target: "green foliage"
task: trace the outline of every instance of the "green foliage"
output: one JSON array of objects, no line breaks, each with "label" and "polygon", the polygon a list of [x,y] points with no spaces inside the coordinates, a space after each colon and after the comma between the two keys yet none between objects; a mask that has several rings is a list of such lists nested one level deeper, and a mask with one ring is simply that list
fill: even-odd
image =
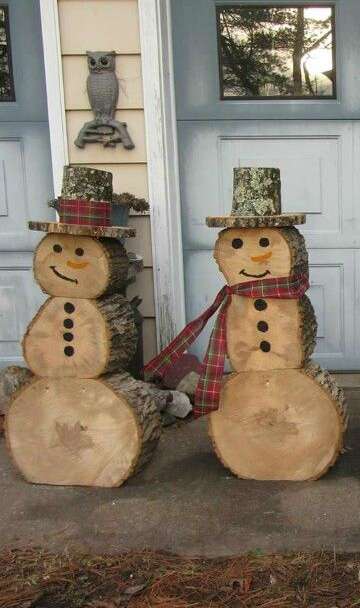
[{"label": "green foliage", "polygon": [[298,94],[297,88],[304,87],[303,94],[314,94],[312,83],[302,73],[301,60],[309,49],[315,48],[325,35],[331,33],[331,18],[322,20],[304,18],[304,8],[238,7],[225,7],[221,9],[219,20],[220,34],[220,47],[222,59],[224,89],[230,91],[232,96],[258,96],[275,95],[286,96]]},{"label": "green foliage", "polygon": [[9,55],[10,50],[9,47],[9,42],[7,39],[7,34],[6,23],[7,15],[4,9],[0,7],[0,101],[9,99],[11,97],[12,89]]}]

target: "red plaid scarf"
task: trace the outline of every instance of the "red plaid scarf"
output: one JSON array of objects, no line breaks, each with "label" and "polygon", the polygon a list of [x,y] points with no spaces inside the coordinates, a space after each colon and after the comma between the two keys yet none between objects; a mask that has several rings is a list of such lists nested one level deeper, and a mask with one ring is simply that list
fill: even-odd
[{"label": "red plaid scarf", "polygon": [[205,326],[208,320],[215,312],[221,306],[212,332],[206,354],[202,364],[202,369],[195,394],[195,403],[194,412],[195,418],[218,409],[227,346],[226,341],[226,313],[232,299],[232,295],[238,295],[253,298],[264,298],[297,299],[303,296],[309,285],[307,273],[288,277],[265,279],[247,282],[231,286],[224,286],[218,294],[211,306],[207,309],[197,318],[188,324],[174,340],[158,355],[147,364],[144,369],[146,377],[162,377],[165,371],[175,360],[179,359],[182,354],[195,340]]}]

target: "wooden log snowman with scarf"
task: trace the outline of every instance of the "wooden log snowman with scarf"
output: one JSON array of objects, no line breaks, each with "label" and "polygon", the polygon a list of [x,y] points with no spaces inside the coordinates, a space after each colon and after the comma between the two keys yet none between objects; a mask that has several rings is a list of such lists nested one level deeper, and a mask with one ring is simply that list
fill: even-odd
[{"label": "wooden log snowman with scarf", "polygon": [[14,462],[27,480],[34,483],[112,487],[120,485],[143,466],[151,457],[160,435],[160,419],[156,405],[156,393],[150,385],[134,379],[125,371],[135,354],[138,338],[133,307],[125,296],[129,267],[129,259],[120,239],[136,235],[134,229],[111,225],[112,173],[84,167],[65,167],[62,194],[58,201],[60,222],[29,222],[29,228],[47,233],[38,245],[34,258],[34,275],[40,286],[49,296],[28,327],[23,342],[24,357],[28,366],[35,375],[33,381],[16,395],[10,407],[6,421],[7,442]]},{"label": "wooden log snowman with scarf", "polygon": [[[225,466],[240,478],[261,480],[308,480],[320,478],[336,460],[343,447],[343,437],[346,426],[346,414],[343,393],[329,373],[310,361],[315,346],[317,325],[313,307],[305,293],[308,288],[308,257],[303,236],[294,225],[305,223],[305,214],[285,214],[281,212],[281,185],[279,168],[235,168],[234,174],[233,208],[230,216],[208,217],[206,221],[209,227],[223,228],[215,244],[214,257],[227,283],[210,308],[189,324],[165,350],[148,364],[146,370],[149,375],[159,375],[190,346],[213,314],[218,310],[195,395],[195,415],[209,414],[209,431],[216,454]],[[223,375],[226,355],[233,371],[228,377]]]}]

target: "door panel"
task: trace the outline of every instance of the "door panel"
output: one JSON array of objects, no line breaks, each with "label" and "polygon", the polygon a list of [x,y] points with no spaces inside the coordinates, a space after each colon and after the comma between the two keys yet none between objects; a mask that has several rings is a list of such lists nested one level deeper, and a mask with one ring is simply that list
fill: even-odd
[{"label": "door panel", "polygon": [[[246,136],[221,137],[219,143],[219,163],[222,185],[221,195],[224,213],[228,213],[231,208],[233,185],[232,168],[240,166],[272,166],[280,168],[281,176],[282,209],[288,213],[302,211],[308,213],[307,224],[303,227],[304,234],[339,233],[341,221],[340,198],[339,194],[342,181],[341,170],[341,144],[345,137],[351,142],[351,128],[341,125],[338,133],[338,127],[331,129],[328,135],[322,127],[317,131],[305,124],[292,123],[280,124],[275,133],[272,125],[263,125],[263,136]],[[272,136],[266,134],[269,130],[273,132]]]},{"label": "door panel", "polygon": [[360,0],[311,1],[302,0],[301,5],[335,5],[337,82],[337,100],[230,100],[226,101],[220,100],[219,74],[216,19],[216,6],[227,5],[292,5],[288,0],[247,0],[243,2],[223,0],[172,0],[171,5],[172,14],[177,114],[179,120],[272,119],[308,119],[312,120],[360,118],[360,89],[359,82],[360,46],[357,42],[360,38]]},{"label": "door panel", "polygon": [[16,102],[0,103],[0,367],[10,364],[22,364],[21,339],[27,325],[44,299],[44,295],[33,279],[32,268],[33,250],[42,235],[28,230],[27,223],[29,219],[40,220],[50,219],[53,215],[46,203],[52,195],[52,184],[49,133],[47,119],[44,70],[42,53],[39,2],[34,0],[8,0],[12,56],[13,60]]},{"label": "door panel", "polygon": [[33,124],[22,123],[12,124],[0,122],[0,207],[2,211],[0,215],[0,251],[8,251],[31,250],[39,240],[39,235],[28,230],[27,225],[28,219],[44,220],[53,216],[53,212],[46,206],[52,189],[50,148],[48,128],[47,124]]},{"label": "door panel", "polygon": [[301,229],[307,237],[310,247],[318,247],[320,238],[322,247],[333,247],[354,246],[354,238],[359,247],[360,209],[354,204],[353,189],[353,176],[359,166],[359,157],[355,156],[358,164],[355,168],[354,138],[359,138],[351,121],[322,121],[317,123],[301,121],[218,121],[208,122],[181,121],[178,128],[184,248],[212,247],[214,231],[205,226],[205,216],[226,214],[231,210],[232,190],[232,169],[238,166],[275,166],[281,168],[282,195],[282,207],[284,212],[305,211],[308,215],[306,225]]},{"label": "door panel", "polygon": [[[211,255],[218,231],[206,227],[205,216],[228,214],[231,208],[233,166],[275,166],[281,168],[282,193],[282,207],[284,212],[301,211],[308,213],[306,225],[299,228],[306,238],[309,251],[311,288],[309,293],[318,316],[319,329],[315,359],[331,369],[355,369],[359,367],[360,347],[354,340],[356,310],[354,289],[355,255],[359,242],[360,208],[354,204],[353,171],[359,172],[359,158],[354,159],[355,142],[359,136],[352,121],[305,122],[301,121],[225,121],[203,122],[188,121],[179,123],[180,175],[187,312],[187,319],[194,318],[209,303],[224,282]],[[197,355],[202,356],[209,334],[209,329],[193,348]]]},{"label": "door panel", "polygon": [[330,369],[355,369],[359,367],[360,353],[359,345],[354,342],[355,330],[354,305],[354,251],[346,249],[339,250],[311,249],[309,253],[310,277],[310,289],[308,293],[316,312],[318,325],[316,353],[314,359],[318,361],[324,366]]},{"label": "door panel", "polygon": [[[360,304],[359,270],[360,262],[360,123],[355,120],[360,118],[360,79],[357,67],[360,63],[360,4],[359,0],[305,1],[300,5],[324,5],[335,4],[337,73],[337,100],[220,100],[216,21],[216,7],[225,4],[242,5],[290,5],[288,1],[249,0],[230,3],[224,0],[172,0],[172,21],[179,155],[187,319],[194,318],[211,302],[224,280],[211,256],[218,231],[206,227],[205,216],[229,214],[231,208],[233,168],[241,166],[272,166],[281,168],[283,212],[306,211],[308,223],[300,228],[306,239],[309,254],[311,287],[309,293],[317,313],[319,326],[315,359],[330,369],[360,369],[360,323],[357,309]],[[197,342],[194,351],[202,357],[209,335],[209,328]]]},{"label": "door panel", "polygon": [[4,2],[9,8],[9,20],[12,62],[14,78],[16,102],[0,103],[0,122],[21,122],[25,121],[38,122],[47,120],[46,87],[44,73],[41,26],[39,0],[8,0]]},{"label": "door panel", "polygon": [[34,289],[34,282],[32,272],[32,252],[23,252],[21,253],[1,253],[0,258],[0,367],[11,364],[23,364],[20,344],[28,323],[46,297],[38,288]]}]

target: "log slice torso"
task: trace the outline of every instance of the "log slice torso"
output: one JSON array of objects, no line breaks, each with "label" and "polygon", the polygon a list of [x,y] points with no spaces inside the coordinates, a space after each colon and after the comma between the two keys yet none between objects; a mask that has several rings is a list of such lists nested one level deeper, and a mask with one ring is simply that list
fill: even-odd
[{"label": "log slice torso", "polygon": [[89,378],[127,367],[135,353],[138,335],[135,325],[133,308],[128,301],[118,293],[95,300],[53,297],[48,299],[31,322],[23,339],[23,354],[28,366],[35,375],[54,378],[71,377]]},{"label": "log slice torso", "polygon": [[227,314],[226,330],[227,342],[227,354],[233,369],[240,372],[244,371],[293,368],[299,368],[309,359],[315,347],[315,343],[317,326],[314,311],[309,299],[305,296],[299,300],[279,299],[256,299],[233,295]]}]

